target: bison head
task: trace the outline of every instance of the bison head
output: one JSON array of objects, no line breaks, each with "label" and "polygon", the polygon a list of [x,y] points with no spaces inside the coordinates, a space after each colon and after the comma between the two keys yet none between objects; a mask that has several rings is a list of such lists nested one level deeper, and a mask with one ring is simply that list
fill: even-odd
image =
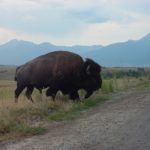
[{"label": "bison head", "polygon": [[87,92],[86,96],[84,97],[87,98],[91,95],[92,95],[92,93],[100,88],[101,88],[102,82],[101,76],[100,74],[101,70],[101,66],[92,60],[88,58],[88,60],[87,58],[84,64],[84,74],[83,87]]}]

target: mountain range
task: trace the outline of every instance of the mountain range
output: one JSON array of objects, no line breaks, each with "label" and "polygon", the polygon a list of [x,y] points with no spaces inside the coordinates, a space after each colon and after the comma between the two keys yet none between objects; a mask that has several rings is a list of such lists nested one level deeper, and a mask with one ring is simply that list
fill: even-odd
[{"label": "mountain range", "polygon": [[20,65],[36,57],[46,53],[58,50],[65,50],[69,51],[74,52],[80,55],[84,58],[91,58],[103,66],[110,67],[150,67],[150,34],[148,34],[142,38],[138,40],[131,40],[124,42],[116,43],[105,46],[100,45],[84,46],[79,45],[71,46],[57,46],[50,43],[44,42],[46,43],[36,44],[28,41],[18,40],[14,39],[4,44],[0,45],[0,64],[7,65]]}]

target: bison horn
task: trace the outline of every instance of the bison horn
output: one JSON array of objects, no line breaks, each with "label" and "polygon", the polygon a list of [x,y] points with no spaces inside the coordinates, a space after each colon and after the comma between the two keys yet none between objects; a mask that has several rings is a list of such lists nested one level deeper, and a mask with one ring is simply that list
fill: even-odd
[{"label": "bison horn", "polygon": [[86,72],[89,76],[91,74],[90,69],[90,65],[88,65],[86,71]]}]

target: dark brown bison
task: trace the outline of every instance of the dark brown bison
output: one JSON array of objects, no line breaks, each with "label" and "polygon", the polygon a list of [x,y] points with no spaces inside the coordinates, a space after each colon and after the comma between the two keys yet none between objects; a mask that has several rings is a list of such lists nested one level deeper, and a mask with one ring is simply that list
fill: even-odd
[{"label": "dark brown bison", "polygon": [[79,99],[78,91],[79,89],[83,89],[87,91],[85,98],[88,98],[94,91],[99,89],[101,87],[102,81],[100,74],[101,70],[101,67],[91,59],[86,59],[86,61],[85,61],[78,55],[74,53],[65,51],[56,51],[38,57],[30,61],[23,65],[19,66],[16,70],[15,79],[17,83],[17,87],[15,91],[15,102],[17,102],[20,94],[23,90],[25,88],[27,88],[26,93],[27,98],[33,102],[31,95],[33,91],[34,88],[38,88],[40,92],[43,88],[48,88],[45,95],[54,97],[55,98],[57,91],[61,90],[63,94],[69,94],[70,98],[73,99]]}]

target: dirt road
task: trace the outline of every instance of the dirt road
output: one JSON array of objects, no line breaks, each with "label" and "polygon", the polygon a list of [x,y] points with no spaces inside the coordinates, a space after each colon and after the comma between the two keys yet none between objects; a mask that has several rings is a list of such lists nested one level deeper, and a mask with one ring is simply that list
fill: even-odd
[{"label": "dirt road", "polygon": [[32,137],[19,142],[7,144],[8,145],[1,145],[0,150],[150,150],[150,89],[148,90],[139,91],[137,90],[132,90],[115,94],[114,93],[111,100],[106,102],[98,107],[89,110],[81,115],[81,117],[76,119],[72,121],[68,121],[59,123],[54,123],[49,126],[49,131],[46,135]]}]

